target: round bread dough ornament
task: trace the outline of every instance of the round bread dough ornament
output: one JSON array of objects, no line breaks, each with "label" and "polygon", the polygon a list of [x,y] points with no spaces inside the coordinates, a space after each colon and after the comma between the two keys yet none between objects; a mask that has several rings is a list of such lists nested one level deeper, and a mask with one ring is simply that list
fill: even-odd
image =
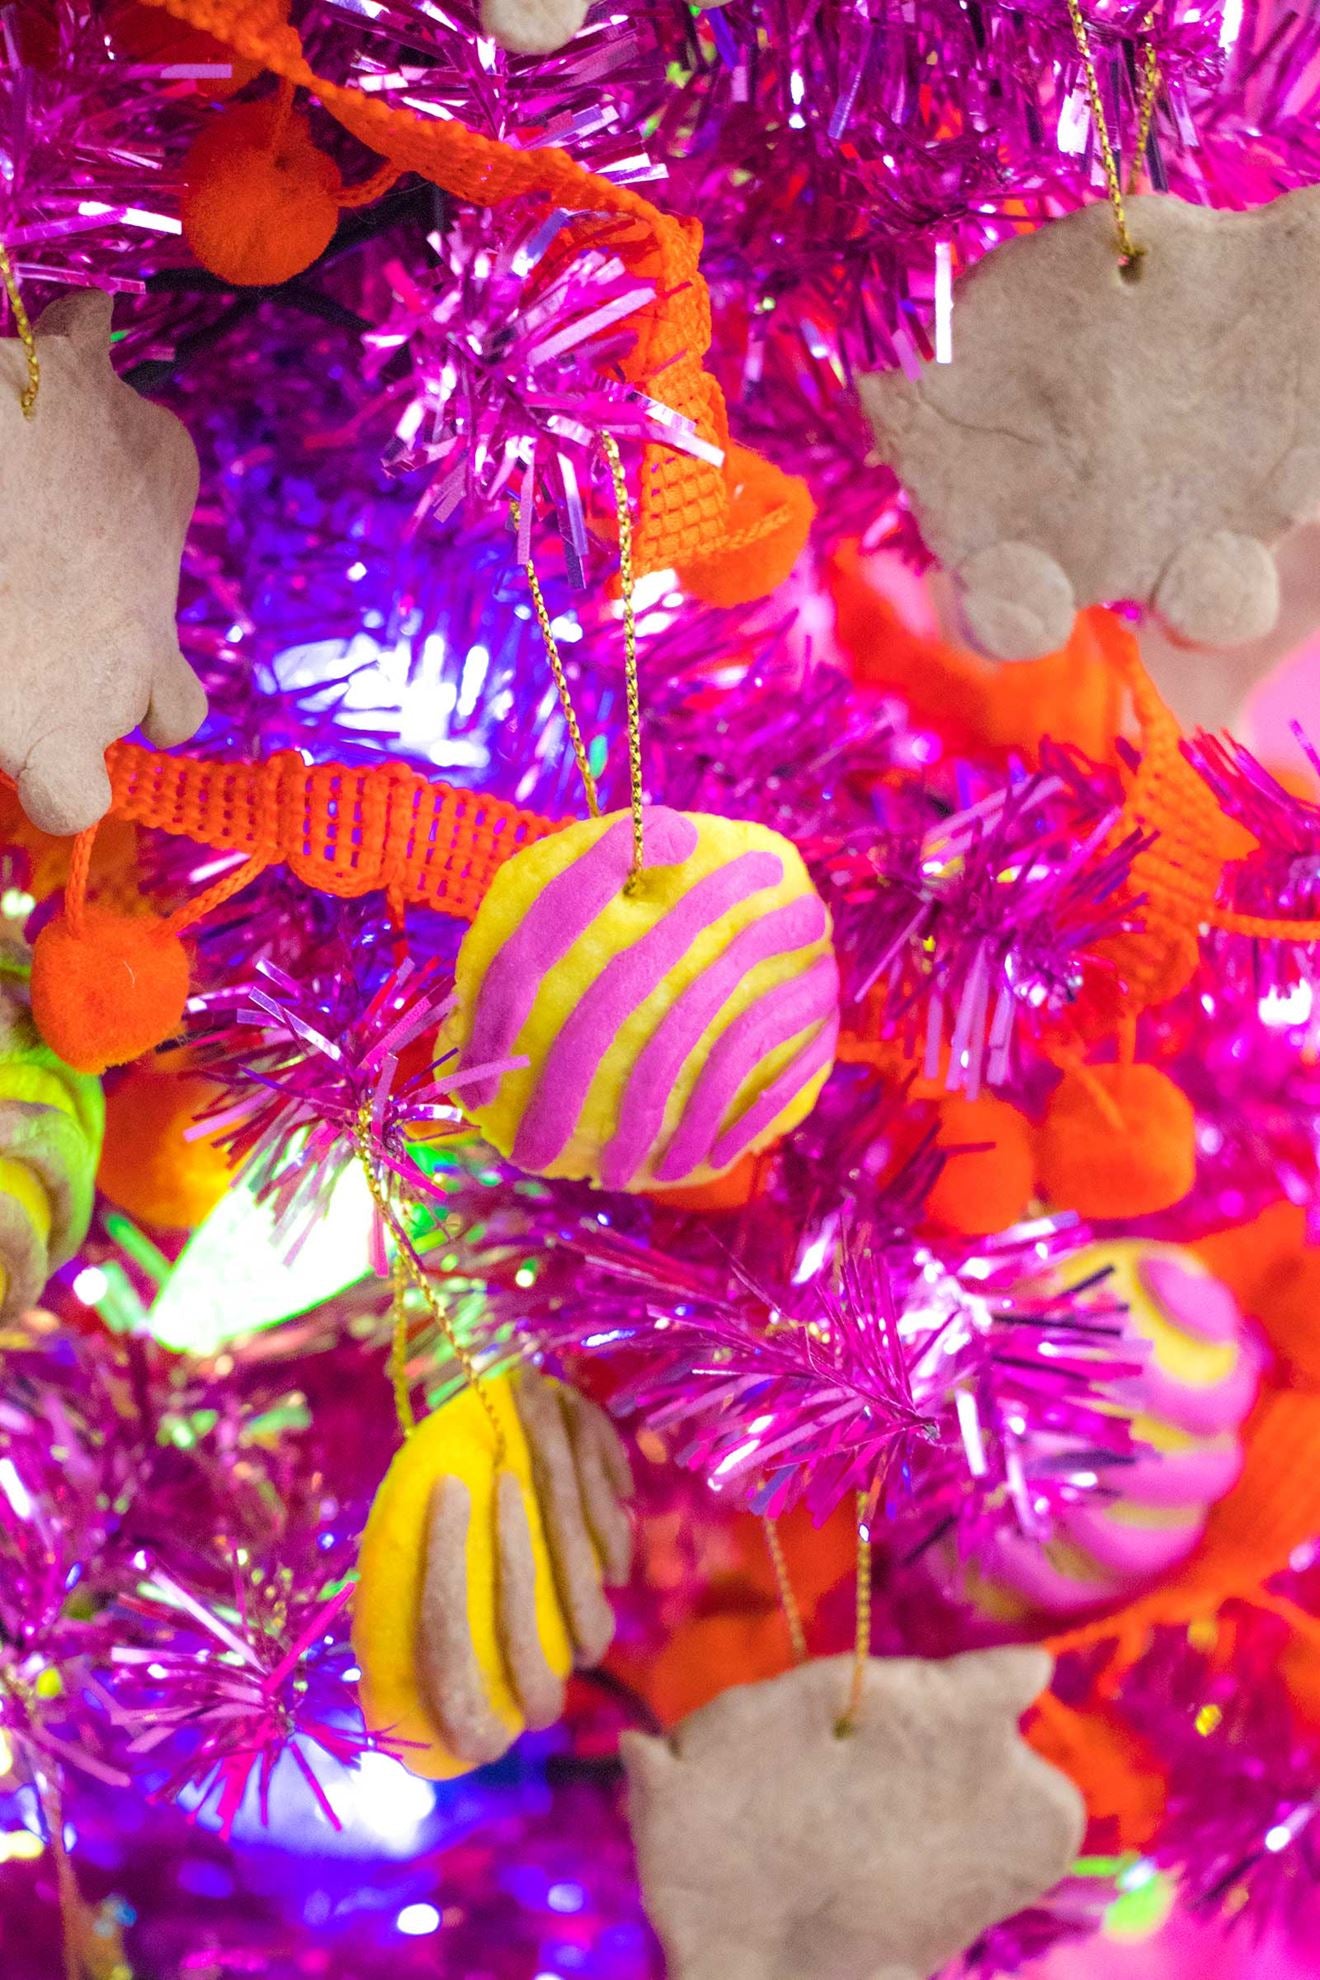
[{"label": "round bread dough ornament", "polygon": [[450,1779],[501,1757],[524,1730],[552,1725],[563,1710],[565,1679],[573,1666],[598,1663],[613,1637],[613,1615],[602,1588],[628,1579],[632,1536],[624,1504],[632,1489],[627,1460],[605,1414],[571,1389],[526,1372],[467,1387],[420,1425],[400,1449],[375,1498],[361,1545],[353,1634],[366,1724],[395,1742],[402,1765],[425,1779]]},{"label": "round bread dough ornament", "polygon": [[1079,1283],[1107,1269],[1106,1289],[1127,1308],[1120,1357],[1129,1346],[1146,1359],[1141,1372],[1112,1384],[1109,1410],[1130,1415],[1137,1455],[1101,1475],[1111,1491],[1093,1493],[1058,1520],[1054,1538],[1043,1547],[1022,1535],[1001,1537],[984,1583],[971,1590],[979,1607],[1003,1618],[1031,1612],[1064,1617],[1116,1604],[1176,1569],[1193,1552],[1212,1507],[1235,1485],[1242,1465],[1241,1428],[1256,1398],[1261,1352],[1231,1293],[1185,1248],[1140,1239],[1096,1244],[1068,1261],[1068,1282]]},{"label": "round bread dough ornament", "polygon": [[472,1080],[460,1090],[465,1111],[489,1142],[524,1171],[636,1191],[703,1184],[780,1138],[809,1113],[832,1066],[838,1029],[838,976],[828,913],[793,844],[763,825],[652,806],[643,811],[645,866],[632,881],[633,829],[630,813],[615,813],[571,825],[522,850],[500,868],[459,953],[448,1038],[466,1072],[526,1061]]}]

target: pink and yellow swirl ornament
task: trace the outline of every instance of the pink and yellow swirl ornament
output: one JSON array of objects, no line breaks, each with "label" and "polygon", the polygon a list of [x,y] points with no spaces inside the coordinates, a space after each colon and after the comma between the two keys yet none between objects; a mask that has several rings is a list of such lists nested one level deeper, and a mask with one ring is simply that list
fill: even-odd
[{"label": "pink and yellow swirl ornament", "polygon": [[652,806],[642,810],[646,864],[634,874],[633,819],[621,812],[574,824],[522,850],[500,868],[461,947],[456,970],[456,1007],[446,1035],[466,1071],[521,1060],[463,1088],[465,1112],[492,1145],[524,1171],[638,1191],[706,1182],[783,1136],[809,1113],[833,1064],[838,1028],[838,976],[829,915],[794,845],[763,825]]},{"label": "pink and yellow swirl ornament", "polygon": [[1236,1484],[1242,1465],[1241,1429],[1256,1397],[1263,1351],[1229,1290],[1182,1246],[1143,1240],[1098,1243],[1069,1259],[1068,1278],[1073,1284],[1107,1269],[1106,1291],[1127,1307],[1123,1355],[1145,1362],[1138,1373],[1114,1382],[1109,1407],[1131,1417],[1135,1455],[1101,1474],[1101,1486],[1058,1520],[1052,1540],[1043,1546],[1022,1535],[1001,1535],[987,1581],[973,1591],[978,1607],[1000,1619],[1029,1612],[1061,1618],[1118,1605],[1172,1572],[1193,1552],[1211,1509]]}]

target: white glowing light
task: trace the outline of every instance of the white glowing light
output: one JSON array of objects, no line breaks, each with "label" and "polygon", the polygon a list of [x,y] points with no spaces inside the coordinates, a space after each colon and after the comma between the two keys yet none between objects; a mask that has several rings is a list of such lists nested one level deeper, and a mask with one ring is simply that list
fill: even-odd
[{"label": "white glowing light", "polygon": [[[489,653],[476,646],[462,663],[462,687],[455,661],[439,631],[420,639],[420,614],[405,621],[394,643],[387,646],[363,629],[348,638],[324,639],[290,647],[276,657],[270,668],[271,684],[284,692],[297,692],[308,712],[333,709],[337,721],[360,730],[379,733],[385,724],[407,754],[424,758],[440,768],[484,770],[490,757],[485,741],[470,735],[451,735],[450,728],[463,692],[471,699],[489,667]],[[348,573],[352,579],[360,568],[356,563]]]},{"label": "white glowing light", "polygon": [[953,317],[952,249],[949,241],[937,243],[935,251],[935,361],[939,364],[950,364],[953,360],[952,321]]},{"label": "white glowing light", "polygon": [[1313,987],[1309,982],[1301,981],[1285,991],[1274,987],[1260,1000],[1258,1008],[1261,1021],[1270,1028],[1287,1029],[1304,1024],[1311,1017],[1314,1001]]},{"label": "white glowing light", "polygon": [[1293,1838],[1290,1828],[1285,1824],[1279,1824],[1267,1831],[1263,1839],[1265,1849],[1271,1853],[1279,1853],[1289,1845]]},{"label": "white glowing light", "polygon": [[429,1935],[438,1930],[441,1923],[441,1914],[435,1906],[425,1903],[414,1903],[403,1908],[396,1917],[397,1929],[404,1935],[416,1937]]},{"label": "white glowing light", "polygon": [[72,1288],[75,1297],[84,1305],[93,1307],[104,1298],[109,1288],[109,1281],[104,1271],[94,1265],[81,1270],[75,1277]]},{"label": "white glowing light", "polygon": [[149,1315],[149,1331],[167,1348],[204,1355],[215,1353],[227,1342],[317,1306],[371,1273],[370,1236],[374,1211],[369,1188],[357,1164],[348,1166],[332,1188],[324,1212],[291,1259],[288,1240],[276,1235],[274,1212],[242,1184],[231,1189],[190,1239]]},{"label": "white glowing light", "polygon": [[751,1437],[731,1450],[715,1469],[712,1475],[712,1480],[723,1477],[736,1468],[759,1448],[759,1438]]},{"label": "white glowing light", "polygon": [[831,1242],[829,1233],[825,1233],[816,1239],[806,1248],[794,1273],[792,1281],[796,1284],[802,1284],[813,1278],[820,1269],[825,1259]]},{"label": "white glowing light", "polygon": [[1067,155],[1080,156],[1085,152],[1090,120],[1090,111],[1085,92],[1079,88],[1073,91],[1065,100],[1058,119],[1057,140],[1059,150]]},{"label": "white glowing light", "polygon": [[30,1519],[33,1509],[32,1501],[11,1459],[7,1456],[0,1460],[0,1488],[17,1517],[23,1520]]}]

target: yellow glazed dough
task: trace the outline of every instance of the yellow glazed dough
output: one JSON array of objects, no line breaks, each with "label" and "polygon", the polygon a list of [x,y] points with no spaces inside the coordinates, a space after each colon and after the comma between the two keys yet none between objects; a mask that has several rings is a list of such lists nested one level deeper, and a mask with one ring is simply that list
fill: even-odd
[{"label": "yellow glazed dough", "polygon": [[[491,1709],[509,1730],[510,1744],[523,1730],[523,1718],[508,1679],[500,1643],[495,1538],[496,1442],[482,1399],[470,1386],[421,1423],[397,1454],[375,1498],[360,1551],[353,1643],[361,1673],[361,1701],[368,1728],[416,1745],[401,1748],[400,1757],[411,1772],[429,1779],[448,1779],[471,1771],[472,1764],[448,1749],[427,1706],[418,1676],[417,1641],[431,1501],[438,1480],[457,1478],[472,1495],[466,1555],[469,1629]],[[505,1438],[505,1463],[521,1484],[536,1568],[536,1618],[541,1647],[550,1669],[561,1679],[573,1668],[572,1644],[557,1596],[540,1510],[532,1482],[532,1458],[507,1378],[483,1380],[482,1390],[494,1409]]]},{"label": "yellow glazed dough", "polygon": [[782,1136],[809,1113],[831,1068],[838,1021],[838,983],[829,918],[795,846],[760,824],[650,807],[645,814],[646,867],[631,889],[632,819],[622,812],[575,824],[524,849],[501,866],[461,948],[456,970],[457,1005],[446,1036],[466,1072],[522,1058],[524,1064],[459,1087],[464,1111],[496,1149],[533,1174],[590,1179],[612,1188],[648,1189],[701,1183]]}]

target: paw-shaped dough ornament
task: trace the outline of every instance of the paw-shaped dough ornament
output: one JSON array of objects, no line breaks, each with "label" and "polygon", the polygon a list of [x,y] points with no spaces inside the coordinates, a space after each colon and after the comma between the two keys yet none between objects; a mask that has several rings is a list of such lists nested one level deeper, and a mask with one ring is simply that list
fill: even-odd
[{"label": "paw-shaped dough ornament", "polygon": [[[568,1672],[600,1661],[613,1637],[613,1615],[601,1584],[619,1585],[628,1578],[632,1535],[624,1503],[632,1491],[627,1460],[607,1416],[571,1389],[526,1372],[467,1388],[421,1424],[401,1448],[377,1494],[361,1544],[353,1637],[367,1726],[396,1740],[403,1765],[427,1779],[452,1778],[501,1757],[525,1729],[549,1726],[561,1715]],[[502,1463],[490,1411],[505,1442]]]},{"label": "paw-shaped dough ornament", "polygon": [[630,1820],[648,1915],[665,1946],[670,1980],[924,1980],[992,1924],[1036,1900],[1065,1874],[1084,1834],[1084,1806],[1074,1785],[1032,1753],[1018,1733],[1018,1718],[1049,1680],[1050,1659],[1036,1648],[973,1652],[944,1662],[871,1659],[856,1726],[842,1737],[836,1729],[852,1670],[848,1656],[809,1662],[772,1681],[731,1689],[680,1723],[666,1741],[625,1734]]},{"label": "paw-shaped dough ornament", "polygon": [[925,366],[915,379],[894,372],[864,377],[859,388],[883,454],[902,476],[929,547],[955,575],[967,631],[982,652],[1004,659],[1034,658],[1063,646],[1080,606],[1128,599],[1153,609],[1176,638],[1200,646],[1231,647],[1262,638],[1279,615],[1279,581],[1272,549],[1294,525],[1320,516],[1320,345],[1313,329],[1320,303],[1320,189],[1304,188],[1248,213],[1214,211],[1159,194],[1128,202],[1131,234],[1145,250],[1135,277],[1117,264],[1110,207],[1098,203],[1009,242],[976,264],[956,289],[953,362]]},{"label": "paw-shaped dough ornament", "polygon": [[23,345],[15,338],[0,340],[0,770],[15,778],[22,807],[35,825],[51,833],[72,833],[97,822],[111,802],[104,749],[141,724],[152,742],[167,747],[191,737],[206,713],[205,694],[178,649],[176,621],[180,558],[198,487],[197,454],[183,425],[166,409],[149,403],[115,375],[109,360],[111,298],[98,291],[82,291],[53,302],[35,326],[42,376],[31,419],[19,406],[26,375]]}]

